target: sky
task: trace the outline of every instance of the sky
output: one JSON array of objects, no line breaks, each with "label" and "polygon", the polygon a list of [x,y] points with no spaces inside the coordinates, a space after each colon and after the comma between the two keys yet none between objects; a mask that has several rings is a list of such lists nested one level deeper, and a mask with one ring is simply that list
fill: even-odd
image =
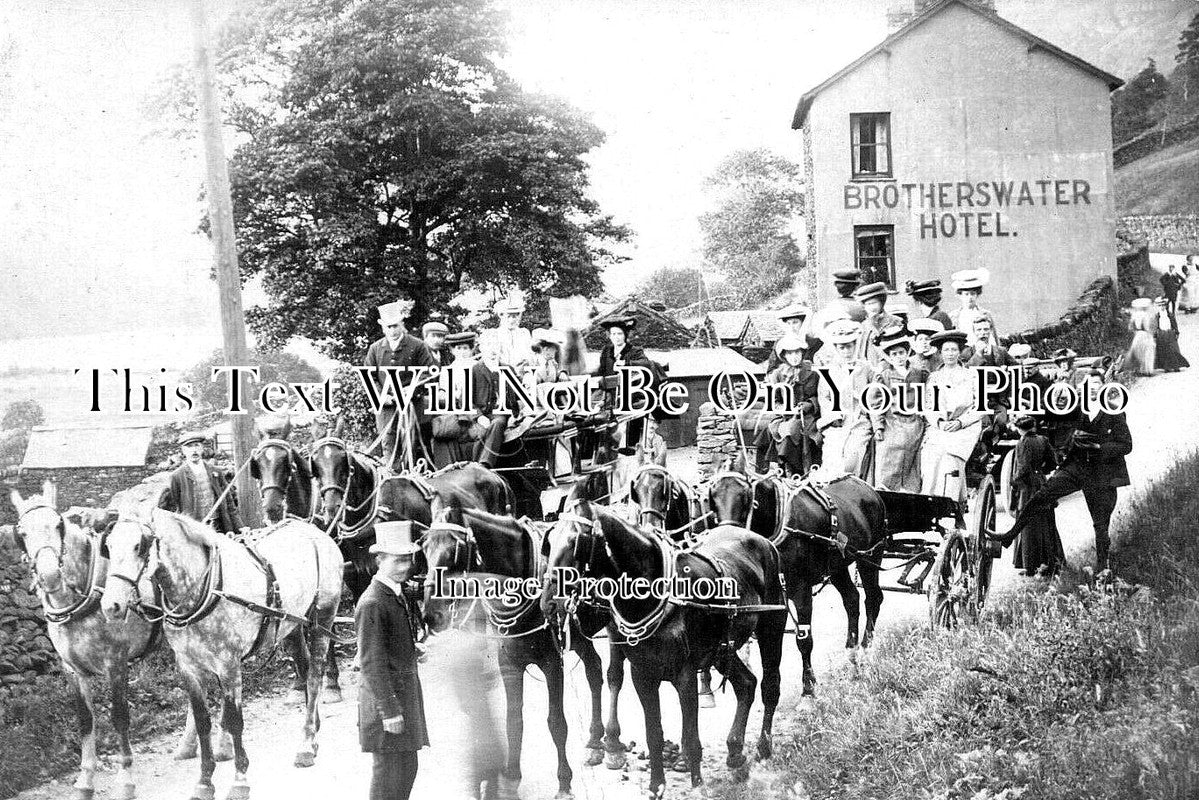
[{"label": "sky", "polygon": [[[0,339],[179,326],[214,329],[218,320],[208,241],[196,234],[202,166],[193,144],[162,136],[142,109],[146,96],[169,67],[190,54],[190,35],[185,0],[7,0],[0,9],[0,282]],[[635,231],[626,262],[604,276],[611,290],[620,295],[657,266],[696,263],[701,245],[697,216],[707,208],[703,182],[723,157],[737,149],[766,147],[799,160],[801,142],[788,125],[798,96],[884,37],[887,0],[498,0],[509,8],[512,20],[508,68],[527,89],[561,95],[590,114],[609,138],[591,157],[593,192],[604,210]],[[1165,65],[1178,32],[1199,6],[1191,0],[997,0],[1001,15],[1122,76],[1152,54]],[[217,18],[237,0],[221,0],[213,5]]]}]

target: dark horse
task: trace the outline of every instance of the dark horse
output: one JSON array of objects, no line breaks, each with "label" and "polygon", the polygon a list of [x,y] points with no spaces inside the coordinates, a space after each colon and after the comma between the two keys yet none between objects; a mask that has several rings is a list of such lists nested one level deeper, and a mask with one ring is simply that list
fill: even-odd
[{"label": "dark horse", "polygon": [[636,505],[638,525],[666,534],[674,542],[691,542],[709,527],[706,523],[706,517],[692,488],[684,481],[673,475],[663,466],[651,463],[640,466],[630,480],[629,499]]},{"label": "dark horse", "polygon": [[[522,775],[521,760],[523,738],[524,674],[527,667],[536,663],[545,677],[549,706],[548,725],[558,756],[558,797],[569,797],[573,774],[566,755],[567,725],[564,710],[564,680],[563,655],[534,594],[510,608],[501,602],[480,601],[494,638],[499,638],[499,666],[505,690],[507,711],[507,762],[502,771],[506,793],[514,797]],[[537,587],[543,582],[545,564],[540,536],[529,524],[475,509],[463,509],[466,525],[436,520],[420,542],[429,570],[425,584],[425,621],[436,632],[467,622],[461,613],[461,600],[433,595],[438,570],[444,575],[471,573],[535,580]],[[598,764],[603,756],[602,689],[603,677],[601,660],[590,639],[576,625],[565,640],[581,660],[591,692],[592,709],[586,765]],[[602,627],[602,621],[591,626],[591,634]]]},{"label": "dark horse", "polygon": [[259,482],[264,514],[269,522],[277,523],[289,515],[314,523],[318,523],[309,461],[285,438],[263,437],[249,458],[251,477]]},{"label": "dark horse", "polygon": [[742,458],[730,470],[716,472],[709,484],[709,502],[717,524],[741,524],[775,543],[782,559],[787,593],[797,613],[797,645],[803,660],[803,696],[814,696],[815,677],[811,661],[813,647],[811,628],[814,588],[827,578],[840,594],[848,618],[847,648],[856,648],[859,642],[859,595],[848,569],[855,561],[865,594],[866,623],[860,639],[863,646],[870,645],[883,598],[879,583],[878,553],[887,536],[885,509],[881,496],[865,482],[848,475],[824,484],[788,481],[774,474],[758,475],[748,472]]},{"label": "dark horse", "polygon": [[547,618],[558,623],[578,604],[587,600],[574,576],[620,581],[621,576],[651,580],[676,576],[734,585],[737,599],[701,600],[697,597],[658,592],[644,598],[616,594],[606,603],[614,622],[610,632],[622,641],[645,716],[651,794],[659,795],[664,788],[663,743],[659,688],[663,680],[674,684],[682,707],[682,750],[690,769],[693,787],[702,784],[696,673],[713,665],[733,684],[738,706],[727,739],[729,767],[740,771],[746,764],[742,746],[757,681],[736,650],[756,633],[763,666],[762,692],[765,709],[757,751],[762,758],[770,756],[772,722],[780,691],[780,663],[785,621],[779,555],[772,544],[742,528],[724,526],[714,529],[695,550],[678,552],[660,535],[643,531],[599,506],[581,501],[564,513],[553,530],[547,579],[541,602]]}]

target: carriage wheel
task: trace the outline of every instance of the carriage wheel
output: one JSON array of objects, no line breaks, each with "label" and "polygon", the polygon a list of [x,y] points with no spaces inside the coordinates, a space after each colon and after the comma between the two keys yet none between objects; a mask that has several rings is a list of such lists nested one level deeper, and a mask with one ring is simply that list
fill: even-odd
[{"label": "carriage wheel", "polygon": [[973,615],[974,600],[971,549],[962,530],[954,530],[943,540],[928,579],[928,593],[930,612],[930,620],[933,626],[953,629],[957,627],[962,618]]},{"label": "carriage wheel", "polygon": [[999,473],[999,490],[997,498],[997,510],[1006,512],[1012,508],[1012,476],[1014,468],[1014,448],[1005,454],[1001,462]]},{"label": "carriage wheel", "polygon": [[975,594],[974,601],[976,610],[980,611],[984,605],[991,585],[992,571],[996,545],[988,539],[988,534],[993,534],[996,528],[997,502],[994,482],[989,476],[983,482],[976,497],[974,513],[971,519],[971,529],[970,542],[973,548],[976,568]]}]

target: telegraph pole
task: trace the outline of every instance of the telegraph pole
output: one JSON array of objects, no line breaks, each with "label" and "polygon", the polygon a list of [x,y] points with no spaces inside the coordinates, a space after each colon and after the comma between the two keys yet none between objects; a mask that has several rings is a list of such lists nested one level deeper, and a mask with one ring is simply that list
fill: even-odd
[{"label": "telegraph pole", "polygon": [[[194,71],[200,136],[204,147],[206,166],[205,190],[207,196],[211,239],[218,285],[225,365],[250,366],[233,223],[231,194],[223,137],[222,115],[217,97],[204,0],[189,0],[194,40]],[[235,465],[242,466],[253,451],[255,440],[252,417],[247,413],[232,415],[233,455]],[[239,473],[236,488],[244,523],[256,527],[262,523],[261,502],[247,469]],[[241,397],[247,397],[247,381],[242,382]]]}]

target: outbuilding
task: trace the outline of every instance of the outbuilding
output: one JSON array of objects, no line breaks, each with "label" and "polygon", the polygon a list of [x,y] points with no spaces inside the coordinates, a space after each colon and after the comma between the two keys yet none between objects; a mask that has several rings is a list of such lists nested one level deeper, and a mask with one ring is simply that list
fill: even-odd
[{"label": "outbuilding", "polygon": [[808,264],[814,265],[812,290],[821,303],[833,298],[832,272],[856,266],[866,282],[881,281],[901,292],[906,281],[942,279],[947,310],[956,307],[949,278],[958,270],[986,267],[993,276],[981,304],[993,312],[1001,335],[1056,320],[1097,277],[1116,273],[1110,92],[1122,85],[1118,78],[997,15],[991,3],[968,0],[915,1],[915,14],[880,43],[800,97],[792,127],[803,131],[807,200]]}]

